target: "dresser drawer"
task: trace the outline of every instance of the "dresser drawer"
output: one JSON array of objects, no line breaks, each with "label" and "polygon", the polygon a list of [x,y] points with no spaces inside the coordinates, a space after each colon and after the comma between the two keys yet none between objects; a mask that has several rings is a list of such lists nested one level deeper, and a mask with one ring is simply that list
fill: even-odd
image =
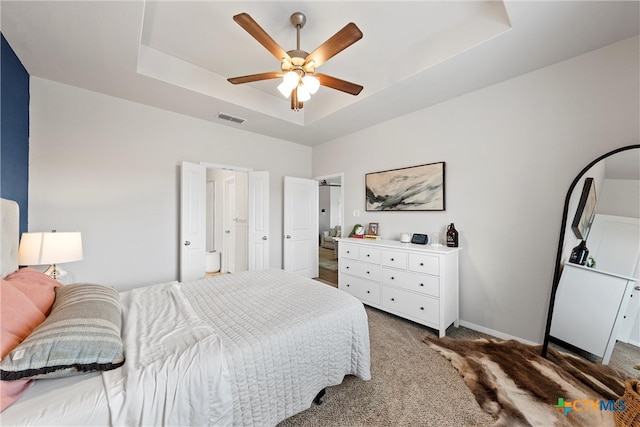
[{"label": "dresser drawer", "polygon": [[339,254],[340,257],[354,259],[358,259],[359,248],[355,245],[347,243],[339,242],[338,248]]},{"label": "dresser drawer", "polygon": [[381,253],[380,249],[363,246],[359,248],[359,259],[364,262],[378,264],[380,263],[380,259]]},{"label": "dresser drawer", "polygon": [[384,267],[390,267],[402,269],[407,269],[407,253],[403,252],[391,251],[384,250],[382,253],[382,257],[381,262]]},{"label": "dresser drawer", "polygon": [[434,275],[439,275],[439,258],[435,256],[423,254],[409,254],[408,259],[408,270],[420,273],[424,273]]},{"label": "dresser drawer", "polygon": [[382,271],[382,283],[385,285],[390,285],[417,292],[435,297],[439,297],[439,277],[419,274],[410,272],[383,268]]},{"label": "dresser drawer", "polygon": [[371,264],[359,261],[343,258],[340,261],[340,272],[348,274],[358,276],[362,278],[379,282],[381,275],[381,268],[379,265]]},{"label": "dresser drawer", "polygon": [[382,291],[382,306],[389,309],[430,323],[434,325],[439,325],[439,300],[425,295],[419,295],[415,293],[389,287],[383,286]]},{"label": "dresser drawer", "polygon": [[365,302],[380,305],[380,287],[379,283],[375,283],[361,278],[345,274],[340,277],[339,289],[346,291],[355,297]]}]

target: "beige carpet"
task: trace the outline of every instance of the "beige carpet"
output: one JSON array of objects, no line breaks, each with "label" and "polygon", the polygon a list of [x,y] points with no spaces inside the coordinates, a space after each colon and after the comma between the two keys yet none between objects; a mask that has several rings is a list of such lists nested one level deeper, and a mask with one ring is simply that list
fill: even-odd
[{"label": "beige carpet", "polygon": [[[426,334],[435,335],[435,331],[377,310],[367,307],[370,331],[372,366],[372,380],[363,381],[355,377],[347,377],[342,384],[328,388],[324,402],[282,422],[280,426],[456,426],[487,426],[492,424],[492,418],[481,409],[458,373],[447,360],[421,342]],[[467,337],[478,337],[477,333],[464,328],[450,328],[453,335],[463,334]]]}]

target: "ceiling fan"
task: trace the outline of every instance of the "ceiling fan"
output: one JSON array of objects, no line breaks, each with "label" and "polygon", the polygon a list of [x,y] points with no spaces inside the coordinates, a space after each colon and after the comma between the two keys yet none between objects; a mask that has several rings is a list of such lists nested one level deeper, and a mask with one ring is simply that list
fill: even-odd
[{"label": "ceiling fan", "polygon": [[315,72],[316,68],[337,54],[362,38],[363,34],[354,23],[349,23],[312,52],[308,53],[300,49],[300,31],[306,23],[306,16],[300,12],[294,12],[290,18],[292,25],[296,28],[297,38],[297,46],[295,50],[286,51],[275,42],[257,22],[246,13],[235,15],[233,19],[281,62],[281,71],[267,72],[230,78],[227,80],[233,84],[240,84],[283,77],[283,81],[278,87],[279,91],[286,97],[291,98],[291,110],[298,111],[303,108],[303,104],[317,91],[320,85],[354,95],[358,95],[364,87],[326,74],[319,74]]}]

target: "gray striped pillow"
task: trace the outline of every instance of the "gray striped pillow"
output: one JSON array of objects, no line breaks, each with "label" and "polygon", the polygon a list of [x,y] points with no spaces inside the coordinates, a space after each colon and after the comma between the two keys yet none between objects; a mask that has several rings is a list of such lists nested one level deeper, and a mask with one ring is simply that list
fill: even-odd
[{"label": "gray striped pillow", "polygon": [[124,364],[124,355],[121,334],[121,309],[118,292],[111,288],[99,285],[85,284],[77,284],[57,287],[55,300],[50,313],[46,320],[32,331],[30,335],[0,362],[0,374],[2,380],[14,380],[22,378],[53,378],[67,376],[80,372],[116,369]]}]

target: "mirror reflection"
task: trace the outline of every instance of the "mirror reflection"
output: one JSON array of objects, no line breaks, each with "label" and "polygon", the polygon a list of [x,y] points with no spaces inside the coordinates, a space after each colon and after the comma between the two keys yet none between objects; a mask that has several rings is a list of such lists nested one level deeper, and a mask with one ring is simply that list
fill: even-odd
[{"label": "mirror reflection", "polygon": [[565,213],[564,236],[559,243],[559,275],[548,338],[553,345],[564,351],[570,351],[597,363],[608,364],[636,376],[640,373],[636,368],[640,363],[640,257],[640,149],[636,148],[619,152],[598,161],[581,175],[570,195]]}]

